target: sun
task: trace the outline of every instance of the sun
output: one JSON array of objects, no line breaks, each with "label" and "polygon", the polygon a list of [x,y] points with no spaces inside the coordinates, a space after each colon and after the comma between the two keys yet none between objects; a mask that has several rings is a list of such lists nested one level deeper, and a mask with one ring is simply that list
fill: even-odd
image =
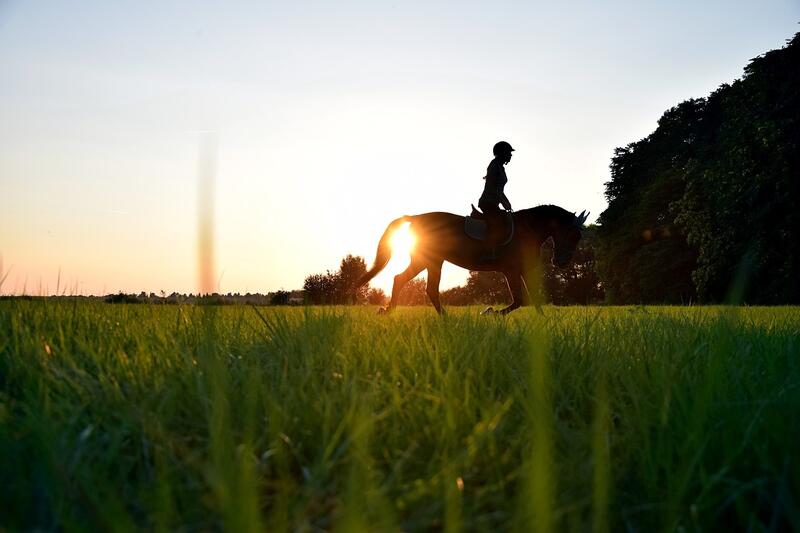
[{"label": "sun", "polygon": [[410,229],[410,223],[406,223],[396,230],[392,236],[390,243],[393,256],[406,256],[410,255],[416,242],[416,238]]},{"label": "sun", "polygon": [[392,285],[392,277],[406,270],[409,266],[411,262],[411,253],[413,252],[417,239],[414,233],[410,228],[410,223],[406,222],[397,228],[390,237],[389,241],[389,245],[391,249],[391,257],[388,263],[376,280],[376,285],[385,290],[390,292]]}]

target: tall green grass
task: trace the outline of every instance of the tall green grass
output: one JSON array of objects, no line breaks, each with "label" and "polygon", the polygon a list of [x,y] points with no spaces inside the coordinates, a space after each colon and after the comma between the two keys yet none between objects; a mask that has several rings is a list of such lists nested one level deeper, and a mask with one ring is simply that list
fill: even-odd
[{"label": "tall green grass", "polygon": [[387,318],[368,308],[305,308],[187,307],[0,300],[0,527],[10,530],[330,530],[630,530],[724,529],[779,530],[800,525],[800,309],[788,308],[546,308],[543,318],[526,308],[504,318],[479,316],[476,309],[452,309],[441,319],[430,309],[402,308]]}]

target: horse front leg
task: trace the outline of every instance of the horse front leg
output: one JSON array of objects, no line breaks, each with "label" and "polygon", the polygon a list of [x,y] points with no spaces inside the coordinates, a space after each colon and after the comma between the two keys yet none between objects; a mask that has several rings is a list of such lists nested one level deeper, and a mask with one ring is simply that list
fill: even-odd
[{"label": "horse front leg", "polygon": [[530,303],[533,303],[538,314],[544,315],[541,304],[541,299],[536,286],[534,287],[537,291],[534,295],[530,291],[528,278],[523,275],[522,280],[523,287],[527,297],[527,301]]},{"label": "horse front leg", "polygon": [[504,272],[509,290],[512,297],[512,303],[505,308],[499,311],[499,313],[504,315],[520,307],[523,301],[523,283],[521,273],[516,271]]}]

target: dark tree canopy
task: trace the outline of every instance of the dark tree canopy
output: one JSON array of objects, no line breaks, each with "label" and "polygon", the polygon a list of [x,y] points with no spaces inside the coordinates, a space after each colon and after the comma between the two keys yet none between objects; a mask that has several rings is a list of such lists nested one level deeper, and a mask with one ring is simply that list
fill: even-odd
[{"label": "dark tree canopy", "polygon": [[650,303],[700,301],[745,301],[751,303],[798,303],[800,296],[797,274],[799,217],[797,211],[800,181],[800,33],[784,47],[753,59],[745,69],[743,78],[720,88],[706,98],[688,100],[667,111],[659,120],[657,129],[646,138],[616,150],[611,165],[611,179],[606,185],[607,209],[600,215],[597,242],[598,268],[609,301],[616,303]]}]

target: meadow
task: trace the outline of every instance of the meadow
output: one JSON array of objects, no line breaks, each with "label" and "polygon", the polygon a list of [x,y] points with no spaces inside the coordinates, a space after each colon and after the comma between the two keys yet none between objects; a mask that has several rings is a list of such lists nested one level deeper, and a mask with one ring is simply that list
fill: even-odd
[{"label": "meadow", "polygon": [[0,302],[0,530],[334,531],[535,531],[780,530],[800,526],[800,308],[699,307],[544,307],[544,317],[527,308],[505,317],[480,316],[477,308],[450,308],[442,319],[429,308],[400,308],[391,316],[377,316],[373,307],[276,308],[144,305],[10,300]]}]

